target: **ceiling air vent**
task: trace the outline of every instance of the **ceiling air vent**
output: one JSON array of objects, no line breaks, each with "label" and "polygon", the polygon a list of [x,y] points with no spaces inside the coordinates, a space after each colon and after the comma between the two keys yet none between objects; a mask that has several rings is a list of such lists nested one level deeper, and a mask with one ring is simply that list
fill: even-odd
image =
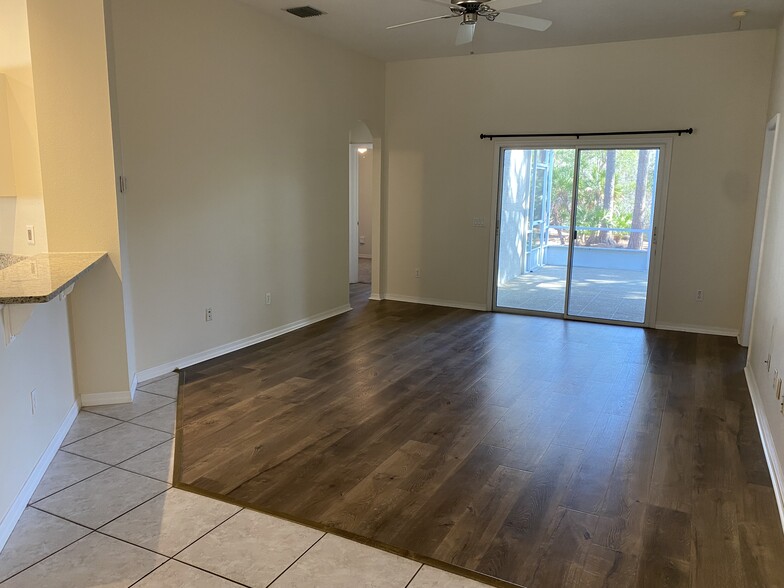
[{"label": "ceiling air vent", "polygon": [[315,8],[308,6],[303,6],[285,9],[285,11],[293,15],[297,16],[301,18],[305,18],[323,15],[325,13]]}]

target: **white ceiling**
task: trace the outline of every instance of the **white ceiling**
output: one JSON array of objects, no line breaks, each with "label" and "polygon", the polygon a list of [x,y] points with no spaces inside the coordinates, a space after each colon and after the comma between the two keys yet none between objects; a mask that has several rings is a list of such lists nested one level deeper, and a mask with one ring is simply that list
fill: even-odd
[{"label": "white ceiling", "polygon": [[[545,0],[540,4],[515,9],[510,12],[549,19],[554,23],[546,32],[536,32],[482,20],[477,27],[474,43],[456,48],[454,41],[459,19],[439,20],[387,31],[386,26],[449,13],[447,7],[432,0],[242,0],[269,15],[291,25],[334,40],[356,51],[387,61],[542,48],[731,31],[737,29],[737,22],[729,16],[735,9],[748,9],[749,13],[743,22],[743,29],[776,28],[784,14],[784,0]],[[312,6],[326,12],[323,16],[302,19],[286,13],[283,9],[305,5]]]}]

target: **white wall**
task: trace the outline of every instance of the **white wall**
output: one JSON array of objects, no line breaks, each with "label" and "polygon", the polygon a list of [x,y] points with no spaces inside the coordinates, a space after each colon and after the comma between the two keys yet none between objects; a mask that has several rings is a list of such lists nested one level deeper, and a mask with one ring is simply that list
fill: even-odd
[{"label": "white wall", "polygon": [[[473,306],[486,304],[492,238],[493,158],[496,143],[479,140],[480,133],[534,133],[695,127],[696,134],[675,139],[665,232],[658,322],[732,331],[740,329],[751,237],[775,34],[771,31],[757,31],[392,63],[387,68],[386,152],[388,256],[387,294],[457,301]],[[472,228],[472,217],[485,217],[489,221],[484,229]],[[705,302],[695,302],[696,289],[705,291]],[[416,267],[423,269],[421,279],[413,277]]]},{"label": "white wall", "polygon": [[[129,257],[138,365],[140,372],[342,306],[348,303],[348,137],[356,122],[362,119],[373,131],[383,125],[384,65],[287,26],[247,5],[231,0],[115,0],[111,1],[118,110],[124,172],[130,181],[126,200]],[[204,321],[205,308],[213,307],[214,321]],[[272,305],[264,305],[265,292],[272,294]]]},{"label": "white wall", "polygon": [[[0,196],[4,201],[0,206],[0,252],[28,255],[47,251],[47,237],[39,155],[38,132],[33,81],[26,0],[4,0],[0,5],[0,26],[3,32],[0,36],[0,82],[0,113],[0,171]],[[27,244],[26,225],[34,225],[36,240],[34,245]]]},{"label": "white wall", "polygon": [[[784,130],[780,126],[778,134],[778,144],[771,177],[771,189],[768,202],[756,299],[749,352],[747,374],[751,375],[750,382],[756,406],[760,412],[760,424],[769,434],[767,441],[775,472],[780,476],[784,473],[784,416],[780,412],[780,402],[775,398],[773,374],[775,369],[784,373],[784,263],[784,161]],[[779,113],[784,114],[784,20],[779,30],[773,84],[768,115],[772,117]],[[784,491],[784,477],[778,479],[779,491]],[[770,371],[765,362],[770,352],[772,358]],[[764,135],[764,129],[759,131],[760,141]],[[784,506],[780,493],[780,508]]]},{"label": "white wall", "polygon": [[[60,428],[75,402],[67,310],[66,303],[56,300],[44,305],[37,305],[21,334],[7,348],[0,334],[0,473],[0,549],[19,513],[14,501]],[[0,164],[0,253],[31,254],[46,250],[47,237],[42,193],[26,4],[25,0],[4,0],[0,5]],[[37,242],[35,246],[26,245],[25,224],[35,225]],[[37,411],[32,415],[31,393],[37,390]]]},{"label": "white wall", "polygon": [[[5,347],[0,335],[0,435],[0,469],[2,473],[0,487],[0,523],[4,521],[12,504],[73,406],[75,398],[66,303],[56,299],[50,303],[38,305],[22,331],[9,347]],[[31,414],[31,393],[35,388],[38,397],[36,415]],[[0,524],[1,536],[5,526]]]},{"label": "white wall", "polygon": [[372,230],[373,196],[373,149],[369,147],[367,152],[358,156],[358,192],[359,214],[359,233],[360,239],[364,236],[364,243],[360,243],[359,248],[359,256],[372,258],[372,244],[373,234]]}]

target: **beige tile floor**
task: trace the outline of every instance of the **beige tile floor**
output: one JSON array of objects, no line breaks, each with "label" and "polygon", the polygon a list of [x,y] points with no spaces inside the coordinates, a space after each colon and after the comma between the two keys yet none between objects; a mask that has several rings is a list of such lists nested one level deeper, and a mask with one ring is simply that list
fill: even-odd
[{"label": "beige tile floor", "polygon": [[142,384],[133,404],[86,408],[81,411],[0,556],[0,587],[5,588],[30,587],[42,588],[107,587],[169,588],[291,587],[480,588],[484,585],[395,555],[281,519],[172,488],[173,440],[177,386],[176,374]]}]

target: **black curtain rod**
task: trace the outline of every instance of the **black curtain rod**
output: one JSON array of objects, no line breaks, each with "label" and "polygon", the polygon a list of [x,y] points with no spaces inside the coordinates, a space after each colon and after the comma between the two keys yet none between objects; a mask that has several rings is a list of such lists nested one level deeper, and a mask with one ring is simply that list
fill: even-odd
[{"label": "black curtain rod", "polygon": [[693,134],[694,130],[692,127],[687,129],[648,130],[644,131],[608,132],[576,133],[552,133],[530,134],[481,134],[479,139],[512,138],[542,138],[565,137],[574,137],[579,140],[582,137],[609,136],[649,135],[672,134],[676,134],[680,136],[683,134]]}]

